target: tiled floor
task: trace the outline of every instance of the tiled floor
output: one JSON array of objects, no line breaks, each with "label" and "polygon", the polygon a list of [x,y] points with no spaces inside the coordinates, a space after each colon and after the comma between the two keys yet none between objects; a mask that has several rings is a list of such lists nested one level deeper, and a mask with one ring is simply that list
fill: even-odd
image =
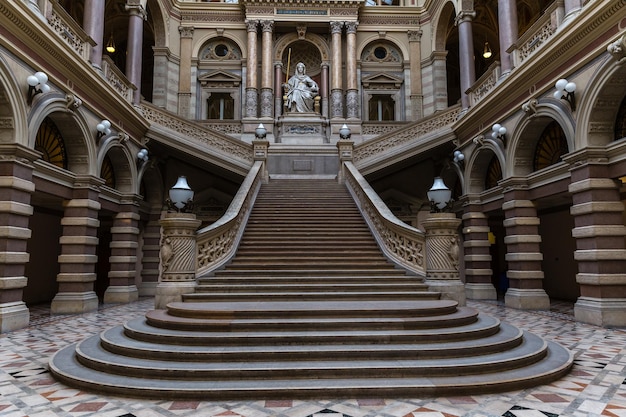
[{"label": "tiled floor", "polygon": [[142,314],[153,307],[153,299],[145,299],[129,305],[102,307],[98,312],[73,316],[50,316],[46,307],[31,309],[32,323],[28,328],[0,336],[0,416],[7,417],[97,416],[110,417],[212,416],[235,417],[366,417],[370,416],[391,417],[441,417],[470,416],[536,417],[557,416],[626,416],[626,331],[604,329],[599,327],[577,323],[573,319],[571,303],[555,303],[550,312],[533,312],[505,309],[502,304],[470,301],[469,305],[519,327],[560,343],[573,351],[575,358],[575,366],[568,376],[549,385],[501,394],[434,398],[337,399],[324,401],[273,400],[231,402],[175,401],[150,401],[108,396],[101,396],[67,387],[55,381],[47,370],[48,357],[61,347]]}]

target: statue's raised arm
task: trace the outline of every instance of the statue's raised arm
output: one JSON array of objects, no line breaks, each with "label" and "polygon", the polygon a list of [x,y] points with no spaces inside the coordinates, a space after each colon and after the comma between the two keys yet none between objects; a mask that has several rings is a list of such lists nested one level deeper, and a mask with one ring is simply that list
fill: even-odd
[{"label": "statue's raised arm", "polygon": [[319,90],[317,83],[306,74],[306,68],[303,62],[299,62],[296,66],[296,70],[294,74],[284,86],[286,89],[286,95],[287,99],[286,104],[287,111],[292,112],[314,112],[314,106],[315,98],[318,94]]}]

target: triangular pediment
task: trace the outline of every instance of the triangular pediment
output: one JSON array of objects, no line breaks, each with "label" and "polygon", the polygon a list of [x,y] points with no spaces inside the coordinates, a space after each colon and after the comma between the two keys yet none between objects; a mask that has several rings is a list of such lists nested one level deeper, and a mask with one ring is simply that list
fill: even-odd
[{"label": "triangular pediment", "polygon": [[371,87],[376,86],[387,88],[399,88],[402,84],[404,80],[402,78],[386,73],[377,73],[372,75],[364,77],[362,81],[363,86],[367,88],[371,86]]},{"label": "triangular pediment", "polygon": [[208,85],[214,86],[218,85],[223,86],[239,86],[241,83],[241,77],[231,73],[220,70],[217,70],[212,72],[206,73],[199,76],[198,79],[203,86]]}]

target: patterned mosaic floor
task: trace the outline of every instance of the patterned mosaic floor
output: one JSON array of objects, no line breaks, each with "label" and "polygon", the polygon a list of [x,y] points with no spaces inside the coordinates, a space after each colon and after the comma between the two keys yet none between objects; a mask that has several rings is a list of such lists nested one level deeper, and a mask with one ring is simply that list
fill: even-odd
[{"label": "patterned mosaic floor", "polygon": [[469,305],[521,328],[529,330],[545,338],[556,341],[573,351],[575,358],[575,365],[571,373],[559,381],[532,389],[501,394],[437,398],[385,399],[309,401],[283,400],[240,402],[164,401],[149,401],[107,396],[100,396],[67,387],[55,381],[46,369],[49,356],[62,347],[142,314],[153,307],[153,299],[144,299],[135,303],[121,306],[102,306],[98,312],[73,316],[50,316],[47,307],[31,308],[32,325],[27,328],[0,336],[0,417],[53,417],[57,416],[148,417],[174,416],[231,417],[436,417],[478,416],[525,417],[568,416],[574,417],[603,416],[626,417],[626,330],[610,330],[574,322],[571,303],[555,303],[551,311],[533,312],[505,309],[502,304],[470,301]]}]

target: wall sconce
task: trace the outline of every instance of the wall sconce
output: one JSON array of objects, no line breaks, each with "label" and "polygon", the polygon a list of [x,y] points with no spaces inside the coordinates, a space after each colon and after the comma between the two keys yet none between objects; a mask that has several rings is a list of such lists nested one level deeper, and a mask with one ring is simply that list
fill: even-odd
[{"label": "wall sconce", "polygon": [[503,141],[504,143],[507,131],[506,127],[503,126],[497,123],[492,126],[492,133],[491,135],[493,139],[499,139]]},{"label": "wall sconce", "polygon": [[485,41],[483,53],[483,58],[487,59],[491,58],[492,54],[491,48],[490,47],[488,41]]},{"label": "wall sconce", "polygon": [[115,42],[114,41],[113,34],[111,33],[109,40],[106,46],[106,51],[111,54],[115,52],[116,50]]},{"label": "wall sconce", "polygon": [[555,83],[555,87],[557,90],[554,94],[555,99],[563,99],[569,102],[572,111],[575,111],[576,107],[575,94],[576,84],[572,82],[569,82],[565,79],[560,79]]},{"label": "wall sconce", "polygon": [[48,80],[48,76],[43,72],[39,71],[27,77],[27,84],[29,85],[29,89],[28,93],[27,100],[28,105],[31,105],[34,96],[40,93],[48,93],[51,89],[49,85],[47,84]]},{"label": "wall sconce", "polygon": [[463,153],[461,151],[457,150],[455,150],[453,154],[453,160],[455,163],[459,163],[463,161],[465,157]]},{"label": "wall sconce", "polygon": [[263,140],[266,138],[267,130],[261,122],[255,130],[255,138],[258,140]]},{"label": "wall sconce", "polygon": [[351,136],[351,131],[347,124],[343,124],[339,131],[339,135],[341,140],[350,140]]},{"label": "wall sconce", "polygon": [[140,161],[147,162],[149,159],[148,154],[148,150],[144,148],[142,148],[137,154],[138,161]]},{"label": "wall sconce", "polygon": [[184,213],[192,210],[194,193],[188,184],[185,176],[180,176],[174,186],[169,191],[169,197],[166,202],[170,208],[178,212]]},{"label": "wall sconce", "polygon": [[99,124],[97,124],[96,128],[98,132],[97,134],[97,138],[99,139],[103,136],[107,135],[111,133],[110,129],[111,125],[110,121],[106,120],[102,120]]},{"label": "wall sconce", "polygon": [[427,193],[427,195],[431,205],[431,213],[435,213],[447,211],[451,208],[452,199],[451,198],[451,191],[445,184],[441,177],[435,177],[433,185]]}]

